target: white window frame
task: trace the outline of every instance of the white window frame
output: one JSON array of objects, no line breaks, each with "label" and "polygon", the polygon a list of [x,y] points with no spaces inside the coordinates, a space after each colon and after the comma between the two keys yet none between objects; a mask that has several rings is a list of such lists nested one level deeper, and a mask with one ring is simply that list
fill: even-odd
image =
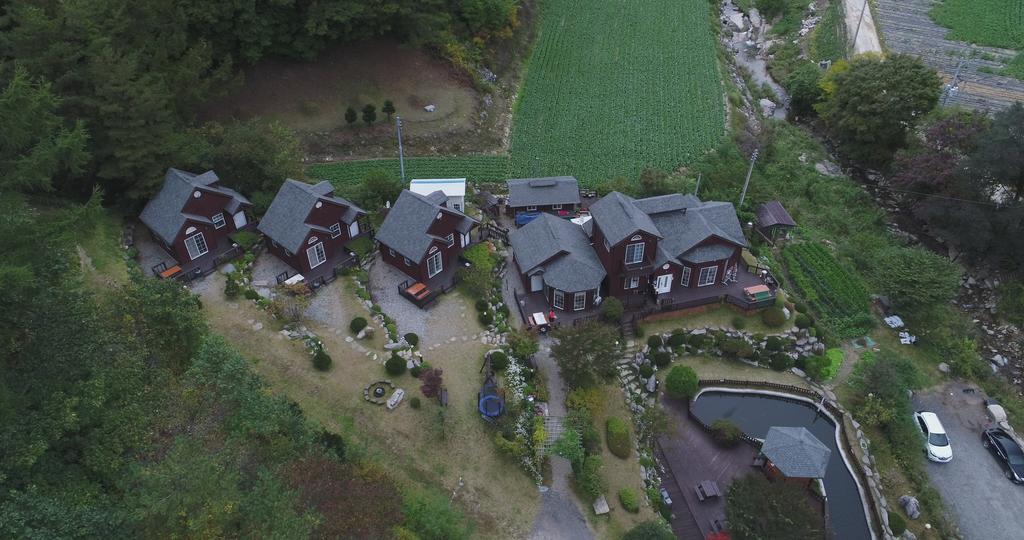
[{"label": "white window frame", "polygon": [[561,310],[565,310],[564,297],[564,292],[558,289],[553,289],[553,294],[552,303],[554,307]]},{"label": "white window frame", "polygon": [[[191,261],[194,260],[208,253],[209,251],[208,245],[202,232],[198,232],[185,238],[185,245]],[[200,241],[202,244],[202,248],[200,251]]]},{"label": "white window frame", "polygon": [[445,237],[445,241],[447,245],[447,247],[450,247],[454,245],[454,233],[450,233],[446,236]]},{"label": "white window frame", "polygon": [[586,292],[575,292],[573,299],[573,311],[579,311],[584,309],[586,305]]},{"label": "white window frame", "polygon": [[353,221],[348,227],[350,238],[354,238],[360,234],[360,227],[358,221]]},{"label": "white window frame", "polygon": [[453,209],[457,211],[462,212],[462,204],[458,202],[453,202]]},{"label": "white window frame", "polygon": [[388,250],[389,256],[394,257],[396,256],[394,249],[390,248]]},{"label": "white window frame", "polygon": [[226,225],[226,221],[223,213],[219,213],[212,216],[212,221],[216,229],[220,229]]},{"label": "white window frame", "polygon": [[332,223],[329,228],[331,235],[332,240],[333,239],[338,237],[342,235],[342,231],[340,223]]},{"label": "white window frame", "polygon": [[682,286],[688,287],[690,282],[691,276],[691,268],[684,266],[681,272],[681,280],[680,282]]},{"label": "white window frame", "polygon": [[533,212],[537,211],[538,206],[527,206],[526,208],[526,212]]},{"label": "white window frame", "polygon": [[552,204],[551,207],[552,210],[561,210],[563,206],[562,204]]},{"label": "white window frame", "polygon": [[701,268],[698,280],[698,287],[702,287],[716,284],[718,266],[714,265]]},{"label": "white window frame", "polygon": [[310,270],[326,262],[327,258],[325,248],[322,242],[317,242],[316,244],[306,249],[307,259],[310,265]]},{"label": "white window frame", "polygon": [[634,289],[638,287],[640,279],[639,276],[634,276],[626,278],[625,283],[625,289]]},{"label": "white window frame", "polygon": [[[428,257],[427,261],[428,279],[433,277],[443,271],[443,260],[441,251],[438,251]],[[434,265],[436,270],[431,271],[432,262]]]},{"label": "white window frame", "polygon": [[[625,251],[625,256],[624,260],[626,265],[637,264],[643,262],[645,251],[645,242],[639,242],[637,243],[632,243],[627,245]],[[631,247],[633,248],[634,260],[631,261],[629,256]]]},{"label": "white window frame", "polygon": [[404,262],[406,266],[412,266],[412,261],[406,257],[405,259],[404,257]]}]

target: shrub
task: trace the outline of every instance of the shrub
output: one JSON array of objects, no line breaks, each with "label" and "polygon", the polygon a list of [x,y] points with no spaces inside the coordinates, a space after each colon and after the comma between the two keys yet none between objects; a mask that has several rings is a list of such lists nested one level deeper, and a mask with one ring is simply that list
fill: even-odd
[{"label": "shrub", "polygon": [[490,354],[489,357],[491,364],[492,369],[497,372],[504,371],[508,367],[509,361],[507,356],[504,352],[500,351],[495,351]]},{"label": "shrub", "polygon": [[[639,524],[629,531],[623,536],[623,540],[675,540],[676,536],[664,521],[651,520]],[[650,498],[657,501],[657,496]]]},{"label": "shrub", "polygon": [[228,299],[236,299],[240,291],[239,285],[232,275],[228,275],[224,291],[225,295]]},{"label": "shrub", "polygon": [[358,334],[358,333],[368,326],[368,322],[365,318],[361,317],[355,317],[350,323],[350,330],[354,333]]},{"label": "shrub", "polygon": [[677,348],[681,346],[686,344],[687,340],[687,334],[683,331],[674,331],[667,341],[668,346],[672,348]]},{"label": "shrub", "polygon": [[781,371],[785,371],[793,367],[795,361],[788,355],[781,352],[777,352],[770,357],[769,364],[772,370]]},{"label": "shrub", "polygon": [[688,337],[688,342],[690,346],[696,349],[706,349],[710,345],[712,338],[706,334],[699,335],[693,334]]},{"label": "shrub", "polygon": [[693,369],[688,366],[677,366],[673,367],[666,378],[665,383],[666,391],[669,396],[676,399],[689,399],[696,395],[699,387],[697,374]]},{"label": "shrub", "polygon": [[663,345],[663,341],[660,335],[654,334],[649,337],[647,341],[648,346],[652,349],[657,349]]},{"label": "shrub", "polygon": [[320,371],[325,371],[329,370],[333,362],[331,357],[320,347],[319,347],[313,357],[313,364],[314,368]]},{"label": "shrub", "polygon": [[603,463],[600,456],[592,455],[585,458],[581,469],[576,479],[579,487],[591,502],[604,493],[607,489],[606,482],[602,475]]},{"label": "shrub", "polygon": [[755,351],[752,345],[746,341],[742,341],[742,343],[737,353],[737,357],[745,359],[750,359],[754,357]]},{"label": "shrub", "polygon": [[766,341],[766,350],[771,351],[779,351],[782,349],[783,343],[782,339],[777,336],[769,336]]},{"label": "shrub", "polygon": [[744,329],[746,327],[747,321],[745,317],[739,316],[737,315],[732,318],[732,325],[735,329],[740,330]]},{"label": "shrub", "polygon": [[671,362],[671,354],[666,351],[656,351],[652,356],[652,360],[655,366],[659,368],[663,368],[668,366]]},{"label": "shrub", "polygon": [[397,339],[397,325],[393,322],[388,322],[385,326],[388,336],[392,338]]},{"label": "shrub", "polygon": [[566,399],[566,406],[571,410],[584,410],[591,415],[597,415],[602,413],[604,409],[604,398],[600,388],[579,388],[570,391]]},{"label": "shrub", "polygon": [[711,432],[713,440],[719,445],[723,447],[729,448],[737,446],[742,440],[743,434],[739,427],[731,421],[726,419],[718,419],[711,426]]},{"label": "shrub", "polygon": [[636,492],[628,488],[623,488],[618,493],[620,503],[625,510],[631,513],[639,513],[639,504]]},{"label": "shrub", "polygon": [[488,302],[483,299],[478,299],[475,304],[476,310],[479,312],[484,312],[488,310],[489,306]]},{"label": "shrub", "polygon": [[424,369],[423,364],[419,365],[415,365],[409,369],[409,374],[415,378],[419,378]]},{"label": "shrub", "polygon": [[489,312],[484,312],[479,313],[478,318],[479,322],[484,326],[489,326],[493,321],[493,315]]},{"label": "shrub", "polygon": [[406,360],[396,354],[392,354],[385,364],[385,369],[388,374],[394,376],[398,376],[405,372],[406,368]]},{"label": "shrub", "polygon": [[897,512],[889,509],[888,514],[888,519],[890,527],[894,536],[901,536],[906,530],[906,522],[902,516]]},{"label": "shrub", "polygon": [[259,294],[254,290],[252,289],[245,289],[243,296],[247,299],[256,301],[261,298]]},{"label": "shrub", "polygon": [[461,540],[468,539],[471,534],[471,526],[462,512],[453,506],[446,494],[434,491],[424,491],[417,493],[405,494],[402,509],[403,521],[402,525],[413,533],[421,540]]},{"label": "shrub", "polygon": [[731,357],[736,357],[745,341],[737,338],[731,338],[724,341],[721,345],[721,350],[724,355]]},{"label": "shrub", "polygon": [[610,417],[606,422],[606,438],[609,449],[614,455],[625,460],[630,456],[631,450],[631,442],[628,428],[624,421],[617,417]]},{"label": "shrub", "polygon": [[414,409],[419,409],[421,406],[421,401],[419,397],[418,396],[416,397],[412,397],[410,400],[410,407]]},{"label": "shrub", "polygon": [[621,301],[613,297],[605,299],[601,305],[601,315],[609,323],[617,324],[621,319],[624,313],[624,307]]},{"label": "shrub", "polygon": [[809,316],[804,313],[798,313],[794,319],[794,323],[797,328],[804,329],[808,328],[813,326],[813,321],[810,316]]},{"label": "shrub", "polygon": [[782,309],[777,307],[772,307],[764,310],[761,313],[762,322],[767,326],[773,328],[781,327],[785,323],[786,319],[785,315]]},{"label": "shrub", "polygon": [[251,231],[239,231],[230,236],[230,237],[233,242],[239,245],[244,251],[248,252],[259,242],[260,238],[258,234]]},{"label": "shrub", "polygon": [[643,364],[639,369],[639,374],[642,379],[646,380],[650,378],[654,374],[654,370],[652,366],[648,364]]},{"label": "shrub", "polygon": [[419,337],[416,333],[405,333],[404,337],[405,341],[411,346],[416,347],[419,343]]}]

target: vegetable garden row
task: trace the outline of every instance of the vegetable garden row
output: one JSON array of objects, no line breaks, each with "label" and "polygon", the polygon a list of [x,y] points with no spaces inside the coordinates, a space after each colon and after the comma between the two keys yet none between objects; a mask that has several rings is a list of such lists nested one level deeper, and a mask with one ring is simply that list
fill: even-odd
[{"label": "vegetable garden row", "polygon": [[867,332],[875,325],[870,312],[870,299],[865,286],[858,276],[845,270],[821,244],[805,242],[787,245],[782,252],[790,276],[799,294],[814,310],[822,322],[839,338],[849,338],[861,335]]},{"label": "vegetable garden row", "polygon": [[[406,179],[421,178],[466,178],[472,182],[503,182],[509,178],[509,157],[501,155],[473,155],[453,157],[423,157],[405,158]],[[383,170],[397,178],[400,174],[400,164],[398,158],[380,159],[336,162],[311,165],[307,170],[307,175],[313,180],[327,180],[339,187],[358,184],[369,173],[376,170]]]}]

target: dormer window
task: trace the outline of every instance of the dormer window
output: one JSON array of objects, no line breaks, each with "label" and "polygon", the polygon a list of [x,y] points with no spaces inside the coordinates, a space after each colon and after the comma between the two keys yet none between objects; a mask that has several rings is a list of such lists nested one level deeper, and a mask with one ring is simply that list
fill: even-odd
[{"label": "dormer window", "polygon": [[331,234],[331,238],[338,238],[341,234],[341,227],[339,223],[333,223],[329,228]]},{"label": "dormer window", "polygon": [[225,226],[226,222],[223,213],[218,213],[212,217],[213,224],[214,224],[216,229],[219,229]]},{"label": "dormer window", "polygon": [[454,233],[449,233],[445,238],[445,243],[446,241],[448,247],[450,247],[455,244],[454,243]]},{"label": "dormer window", "polygon": [[627,245],[625,255],[625,264],[629,265],[633,264],[637,264],[643,261],[645,244],[642,242]]}]

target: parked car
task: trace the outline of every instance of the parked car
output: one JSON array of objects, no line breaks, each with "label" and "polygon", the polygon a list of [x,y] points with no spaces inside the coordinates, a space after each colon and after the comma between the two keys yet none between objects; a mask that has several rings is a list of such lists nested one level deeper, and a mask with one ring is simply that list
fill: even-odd
[{"label": "parked car", "polygon": [[1002,428],[991,428],[984,431],[983,436],[983,445],[991,451],[995,457],[1001,461],[1007,470],[1007,477],[1016,483],[1024,483],[1024,450],[1014,437]]},{"label": "parked car", "polygon": [[665,488],[660,488],[660,495],[662,503],[665,507],[670,508],[672,507],[673,502],[669,494]]},{"label": "parked car", "polygon": [[924,437],[925,451],[929,460],[942,463],[948,462],[952,460],[952,450],[948,437],[944,428],[935,413],[926,411],[915,412],[915,420]]}]

